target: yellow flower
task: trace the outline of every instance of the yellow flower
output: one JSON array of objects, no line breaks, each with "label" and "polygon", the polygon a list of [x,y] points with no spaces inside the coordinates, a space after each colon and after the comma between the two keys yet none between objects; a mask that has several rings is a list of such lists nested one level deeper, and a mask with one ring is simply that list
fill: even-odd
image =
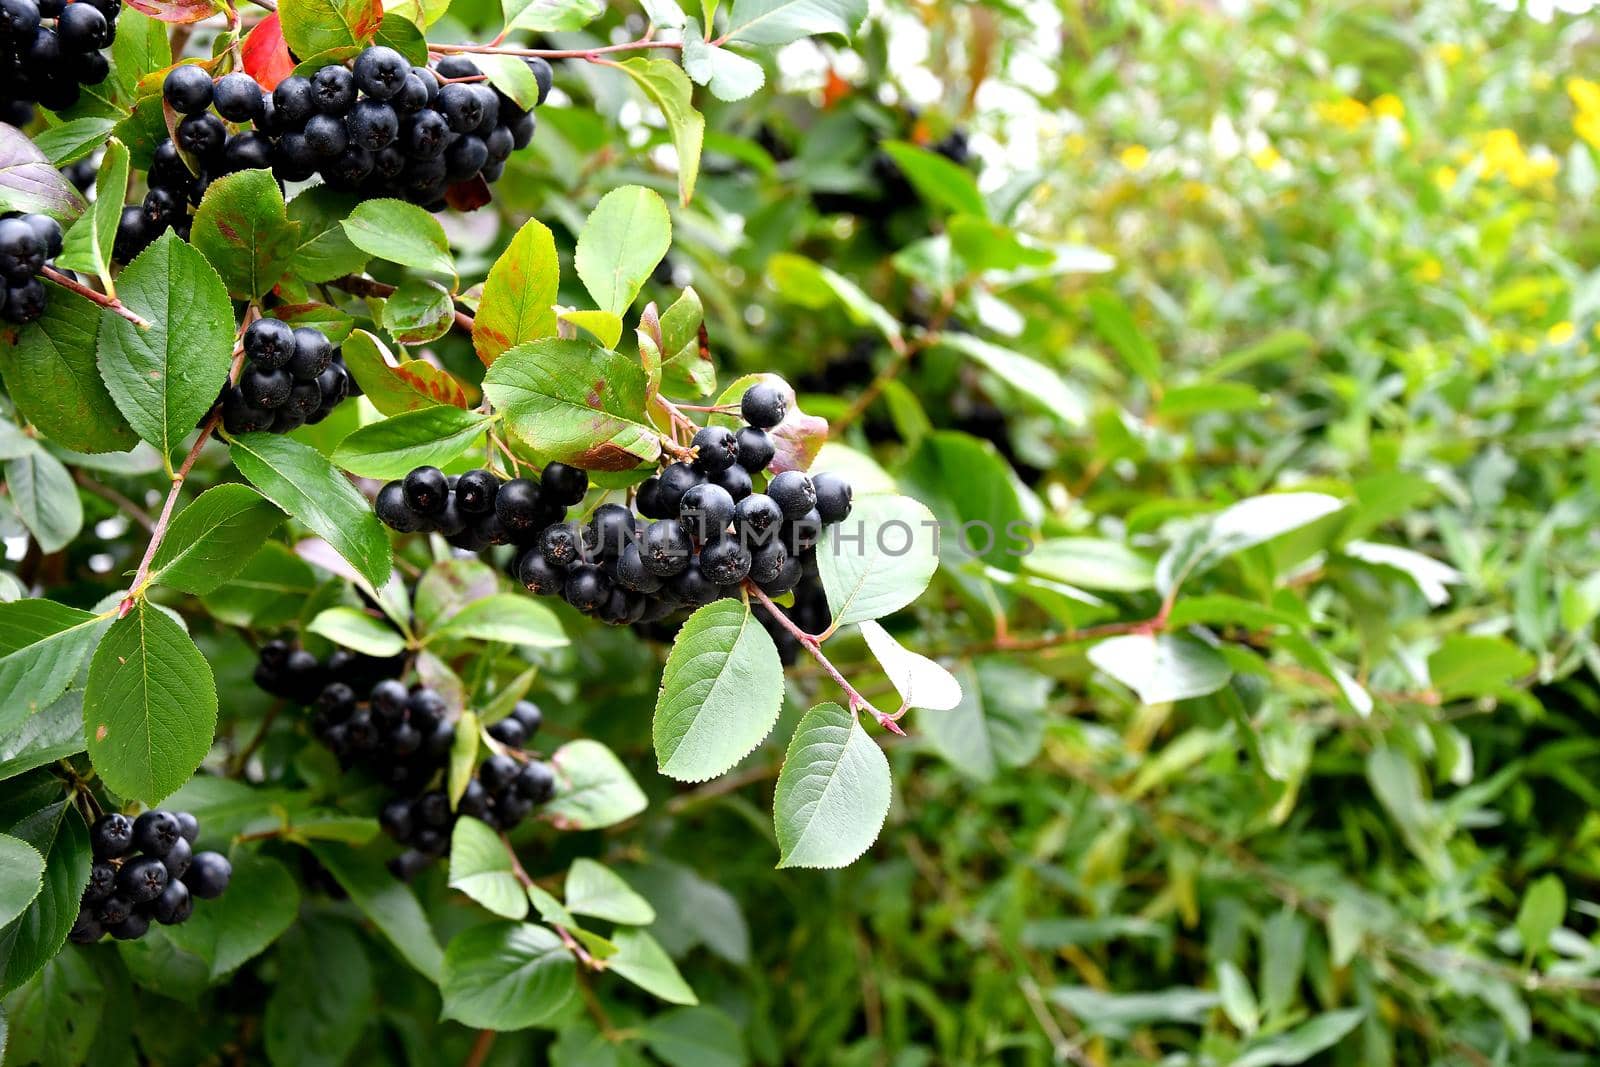
[{"label": "yellow flower", "polygon": [[1562,321],[1551,326],[1546,335],[1547,343],[1554,345],[1563,345],[1570,341],[1575,335],[1575,326],[1569,321]]},{"label": "yellow flower", "polygon": [[1249,157],[1256,167],[1263,171],[1270,171],[1276,168],[1283,160],[1281,154],[1270,144],[1253,151]]},{"label": "yellow flower", "polygon": [[1581,110],[1576,114],[1573,120],[1573,127],[1576,134],[1592,146],[1600,149],[1600,111]]},{"label": "yellow flower", "polygon": [[1576,108],[1581,112],[1600,112],[1600,83],[1580,78],[1568,78],[1565,87]]},{"label": "yellow flower", "polygon": [[1522,188],[1554,177],[1559,171],[1560,164],[1557,158],[1542,149],[1532,156],[1525,152],[1515,131],[1503,128],[1489,131],[1484,139],[1482,151],[1483,171],[1486,178],[1502,177],[1515,187]]},{"label": "yellow flower", "polygon": [[1204,202],[1210,196],[1210,190],[1202,181],[1188,180],[1181,185],[1181,192],[1184,198],[1188,201],[1196,203]]},{"label": "yellow flower", "polygon": [[1120,161],[1124,167],[1131,171],[1140,171],[1148,164],[1151,152],[1143,145],[1130,145],[1122,150],[1119,156]]},{"label": "yellow flower", "polygon": [[1433,173],[1433,181],[1441,191],[1448,192],[1455,186],[1458,176],[1456,169],[1446,165],[1440,165]]},{"label": "yellow flower", "polygon": [[1430,256],[1415,267],[1413,274],[1416,280],[1425,283],[1437,282],[1443,275],[1442,265],[1437,258]]},{"label": "yellow flower", "polygon": [[1076,132],[1068,135],[1064,140],[1064,146],[1067,152],[1072,155],[1080,155],[1087,149],[1088,141],[1084,134]]},{"label": "yellow flower", "polygon": [[1374,99],[1370,106],[1372,112],[1377,116],[1391,118],[1398,120],[1403,118],[1405,114],[1405,108],[1403,103],[1395,94],[1385,93]]},{"label": "yellow flower", "polygon": [[1319,101],[1316,105],[1316,110],[1323,120],[1348,129],[1357,127],[1367,120],[1369,114],[1367,106],[1362,102],[1351,97],[1345,97],[1337,101]]},{"label": "yellow flower", "polygon": [[1437,46],[1435,51],[1439,58],[1447,65],[1453,65],[1460,61],[1463,56],[1463,47],[1455,42],[1446,42]]}]

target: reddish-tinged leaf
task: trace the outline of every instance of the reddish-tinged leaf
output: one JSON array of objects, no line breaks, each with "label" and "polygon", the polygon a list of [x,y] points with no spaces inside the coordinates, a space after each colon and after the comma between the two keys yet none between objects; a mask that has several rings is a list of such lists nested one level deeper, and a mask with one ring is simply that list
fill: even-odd
[{"label": "reddish-tinged leaf", "polygon": [[398,365],[393,372],[395,376],[423,395],[439,403],[466,409],[473,405],[464,385],[448,373],[422,360],[411,360]]},{"label": "reddish-tinged leaf", "polygon": [[492,200],[492,195],[488,184],[481,175],[475,175],[470,179],[452,184],[447,187],[445,198],[447,203],[452,209],[463,212],[473,211],[489,204]]},{"label": "reddish-tinged leaf", "polygon": [[293,72],[295,64],[284,39],[278,14],[274,12],[255,26],[245,38],[242,47],[244,70],[266,89],[270,91]]},{"label": "reddish-tinged leaf", "polygon": [[128,0],[128,5],[144,14],[164,22],[176,24],[185,24],[199,21],[219,12],[218,6],[209,0]]},{"label": "reddish-tinged leaf", "polygon": [[13,127],[0,123],[0,207],[25,212],[38,212],[48,214],[62,221],[68,221],[82,214],[86,204],[76,191],[27,136]]},{"label": "reddish-tinged leaf", "polygon": [[776,450],[772,468],[775,473],[790,470],[808,470],[828,438],[829,426],[827,420],[792,408],[783,422],[769,432]]}]

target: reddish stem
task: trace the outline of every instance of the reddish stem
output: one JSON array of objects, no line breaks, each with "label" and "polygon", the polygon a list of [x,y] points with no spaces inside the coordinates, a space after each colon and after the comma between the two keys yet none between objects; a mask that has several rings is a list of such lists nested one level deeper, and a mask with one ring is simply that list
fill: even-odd
[{"label": "reddish stem", "polygon": [[845,692],[852,711],[866,710],[872,713],[879,725],[893,733],[904,736],[904,732],[895,721],[894,717],[882,713],[863,697],[833,664],[822,650],[819,638],[804,631],[763,592],[754,583],[746,582],[745,587],[750,594],[759,600],[772,617],[804,647],[823,669]]},{"label": "reddish stem", "polygon": [[151,324],[140,316],[128,309],[118,300],[86,286],[50,265],[45,265],[41,271],[42,275],[60,286],[76,293],[104,308],[108,309],[142,329],[149,329]]}]

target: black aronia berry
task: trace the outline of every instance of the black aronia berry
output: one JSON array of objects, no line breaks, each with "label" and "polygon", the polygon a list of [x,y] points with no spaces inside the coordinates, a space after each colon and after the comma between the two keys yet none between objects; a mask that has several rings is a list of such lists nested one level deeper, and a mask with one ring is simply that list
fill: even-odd
[{"label": "black aronia berry", "polygon": [[[481,553],[501,544],[516,548],[507,561],[507,572],[533,595],[559,597],[578,610],[610,624],[655,623],[727,596],[736,596],[747,579],[770,597],[785,595],[816,574],[814,551],[824,527],[842,522],[850,513],[853,495],[848,480],[837,474],[769,470],[777,451],[767,431],[788,413],[783,391],[765,380],[747,389],[738,407],[748,422],[736,431],[721,425],[704,426],[694,435],[691,460],[671,463],[639,485],[631,507],[607,502],[581,520],[568,517],[588,493],[586,473],[563,463],[547,463],[539,478],[504,479],[484,468],[449,477],[434,467],[421,467],[381,488],[374,504],[379,519],[399,533],[438,533],[455,547]],[[766,480],[760,492],[754,487],[756,477]]]}]

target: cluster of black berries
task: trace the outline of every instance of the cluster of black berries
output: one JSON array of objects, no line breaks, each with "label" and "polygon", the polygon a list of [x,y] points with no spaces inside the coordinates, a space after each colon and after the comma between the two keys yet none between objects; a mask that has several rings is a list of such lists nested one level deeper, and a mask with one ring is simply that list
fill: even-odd
[{"label": "cluster of black berries", "polygon": [[[397,50],[375,45],[361,52],[350,67],[330,63],[309,76],[291,75],[267,93],[247,74],[230,74],[213,83],[206,71],[193,65],[175,67],[162,86],[166,102],[184,117],[177,126],[178,145],[210,173],[269,167],[282,181],[305,181],[319,174],[327,185],[373,197],[400,197],[438,211],[450,186],[480,178],[486,183],[497,181],[511,152],[526,146],[534,134],[535,116],[490,86],[473,62],[457,55],[442,58],[433,69],[411,66]],[[544,59],[528,58],[542,104],[551,84],[552,70]],[[253,124],[251,130],[229,135],[224,122]]]},{"label": "cluster of black berries", "polygon": [[397,877],[408,880],[447,851],[456,818],[471,816],[504,833],[512,830],[537,807],[554,797],[556,782],[550,765],[520,752],[542,723],[542,713],[532,702],[519,701],[508,716],[488,726],[488,734],[518,756],[495,753],[484,760],[466,786],[455,810],[451,811],[447,794],[437,787],[413,797],[399,796],[385,804],[379,814],[380,825],[393,839],[407,848],[390,861],[389,868]]},{"label": "cluster of black berries", "polygon": [[414,468],[403,480],[389,482],[377,493],[375,512],[385,524],[402,533],[417,532],[440,533],[452,546],[480,552],[494,545],[530,543],[546,527],[564,521],[568,508],[581,502],[589,486],[586,472],[558,462],[547,465],[539,482],[521,478],[503,481],[491,471],[479,469],[448,477],[435,467]]},{"label": "cluster of black berries", "polygon": [[294,647],[282,640],[271,640],[261,647],[253,677],[258,687],[270,694],[301,705],[310,705],[331,681],[342,681],[355,689],[369,689],[379,681],[396,673],[404,666],[404,655],[382,658],[337,648],[324,663],[306,649]]},{"label": "cluster of black berries", "polygon": [[59,223],[46,215],[9,213],[0,218],[0,319],[19,325],[35,321],[43,314],[46,304],[46,290],[38,276],[46,264],[61,252],[63,239]]},{"label": "cluster of black berries", "polygon": [[199,834],[199,822],[191,813],[150,810],[133,819],[116,812],[99,817],[89,830],[94,862],[81,900],[80,911],[68,937],[77,944],[95,943],[106,933],[121,941],[142,938],[153,920],[167,926],[183,923],[193,914],[194,900],[220,897],[229,884],[233,868],[226,857],[216,852],[191,850]]},{"label": "cluster of black berries", "polygon": [[122,0],[0,0],[0,121],[20,127],[32,120],[35,101],[56,112],[78,103],[82,85],[94,85],[106,80],[110,63],[100,51],[113,43]]},{"label": "cluster of black berries", "polygon": [[772,476],[761,492],[755,492],[753,477],[764,475],[777,451],[768,433],[788,412],[784,392],[765,381],[746,390],[739,407],[747,425],[736,432],[721,426],[705,426],[694,435],[694,460],[674,463],[642,484],[635,499],[639,514],[620,504],[601,505],[586,524],[566,521],[566,508],[581,501],[588,485],[585,473],[557,463],[547,466],[539,483],[520,478],[502,483],[492,472],[477,469],[450,480],[434,467],[419,468],[382,488],[375,503],[379,519],[400,532],[427,530],[444,532],[456,546],[480,551],[489,545],[511,543],[520,549],[510,562],[510,574],[536,595],[561,596],[576,609],[614,625],[654,621],[735,594],[747,578],[771,597],[793,590],[804,576],[804,557],[814,549],[824,527],[841,521],[851,512],[851,486],[838,475],[785,471]]},{"label": "cluster of black berries", "polygon": [[324,420],[343,399],[360,391],[344,363],[341,354],[321,331],[309,326],[294,327],[276,318],[259,318],[248,327],[243,336],[244,366],[237,385],[225,385],[219,397],[225,430],[231,434],[261,431],[283,433]]}]

